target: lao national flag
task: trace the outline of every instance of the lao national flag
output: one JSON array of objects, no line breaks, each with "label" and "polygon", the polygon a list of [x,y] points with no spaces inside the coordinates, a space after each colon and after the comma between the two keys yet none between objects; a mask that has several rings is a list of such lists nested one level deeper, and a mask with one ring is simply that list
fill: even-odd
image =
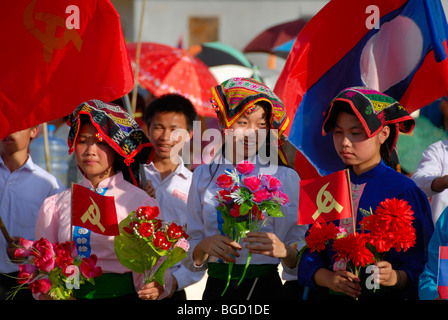
[{"label": "lao national flag", "polygon": [[352,217],[352,208],[350,186],[348,175],[348,170],[342,170],[326,176],[314,179],[300,180],[298,220],[298,225],[312,224],[315,222],[324,222]]},{"label": "lao national flag", "polygon": [[440,0],[332,0],[308,22],[299,34],[275,87],[274,91],[283,101],[288,111],[288,116],[293,120],[289,133],[289,141],[299,149],[296,165],[297,170],[302,177],[323,175],[343,169],[344,165],[334,149],[332,135],[322,136],[323,113],[337,94],[345,88],[355,86],[368,86],[397,99],[410,113],[448,94],[448,50],[447,45],[448,29],[445,16]]},{"label": "lao national flag", "polygon": [[93,232],[109,236],[114,236],[119,234],[119,229],[114,197],[108,196],[103,196],[94,192],[89,189],[77,184],[72,184],[72,225],[83,227],[92,231]]},{"label": "lao national flag", "polygon": [[439,260],[438,277],[438,281],[437,290],[438,288],[439,297],[444,299],[448,299],[448,246],[440,246],[439,249]]},{"label": "lao national flag", "polygon": [[13,132],[25,129],[44,122],[69,115],[81,102],[93,99],[111,101],[128,94],[132,89],[134,84],[132,70],[118,14],[109,0],[60,0],[54,1],[34,0],[0,1],[0,16],[2,24],[2,38],[3,48],[0,52],[0,139]]}]

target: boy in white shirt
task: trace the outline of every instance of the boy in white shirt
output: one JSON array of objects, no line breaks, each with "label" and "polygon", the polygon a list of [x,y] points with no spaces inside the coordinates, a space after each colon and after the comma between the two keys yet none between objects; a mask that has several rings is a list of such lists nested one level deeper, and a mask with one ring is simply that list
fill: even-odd
[{"label": "boy in white shirt", "polygon": [[[186,224],[187,201],[192,177],[192,172],[185,167],[182,158],[177,154],[185,142],[183,138],[173,141],[174,131],[188,133],[190,140],[193,133],[193,123],[197,118],[197,114],[191,102],[183,96],[176,94],[166,94],[151,102],[145,112],[145,121],[148,128],[148,136],[155,149],[155,155],[151,164],[145,166],[145,171],[148,182],[145,189],[149,195],[154,197],[159,204],[164,221],[173,221],[180,225]],[[186,299],[185,287],[201,280],[203,274],[191,272],[180,263],[171,268],[176,290],[171,299]]]},{"label": "boy in white shirt", "polygon": [[432,218],[435,225],[440,215],[448,205],[448,141],[442,140],[432,144],[422,153],[422,157],[414,173],[411,178],[417,185],[420,188],[424,191],[428,198],[432,198],[431,205]]},{"label": "boy in white shirt", "polygon": [[[34,240],[36,219],[40,208],[45,199],[64,190],[64,186],[59,179],[33,163],[28,151],[30,141],[37,135],[37,127],[14,132],[0,141],[0,215],[13,242],[8,244],[4,236],[0,236],[0,300],[4,300],[18,283],[16,279],[19,269],[19,265],[13,262],[16,244],[21,237],[30,240]],[[14,300],[33,299],[30,290],[20,290]]]}]

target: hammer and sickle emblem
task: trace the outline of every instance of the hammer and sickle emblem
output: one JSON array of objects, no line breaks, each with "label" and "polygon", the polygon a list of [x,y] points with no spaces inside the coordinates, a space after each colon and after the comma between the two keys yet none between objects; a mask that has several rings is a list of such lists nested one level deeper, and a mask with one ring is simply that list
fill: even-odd
[{"label": "hammer and sickle emblem", "polygon": [[320,189],[316,198],[317,211],[313,214],[312,218],[315,220],[319,217],[321,213],[328,213],[335,209],[340,213],[343,209],[343,207],[335,200],[330,192],[326,190],[326,189],[330,182],[326,184]]},{"label": "hammer and sickle emblem", "polygon": [[90,198],[90,199],[92,203],[86,211],[81,218],[81,221],[84,223],[88,220],[94,225],[98,226],[103,233],[105,230],[104,226],[102,225],[100,221],[101,215],[100,211],[97,205],[91,197]]},{"label": "hammer and sickle emblem", "polygon": [[26,29],[38,40],[43,44],[43,58],[46,63],[51,63],[54,49],[62,50],[69,41],[73,42],[79,53],[83,42],[76,29],[65,29],[63,33],[62,37],[56,37],[56,31],[57,27],[65,28],[65,21],[62,17],[49,13],[39,12],[35,14],[36,20],[44,22],[46,25],[45,33],[36,27],[33,19],[34,9],[36,4],[36,0],[34,0],[25,8],[23,16],[23,22]]}]

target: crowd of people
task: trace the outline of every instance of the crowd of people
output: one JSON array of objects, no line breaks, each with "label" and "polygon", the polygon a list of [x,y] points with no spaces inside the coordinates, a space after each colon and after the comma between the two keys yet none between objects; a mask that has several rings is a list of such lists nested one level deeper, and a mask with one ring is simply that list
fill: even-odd
[{"label": "crowd of people", "polygon": [[[314,252],[307,247],[305,239],[310,226],[297,224],[300,176],[287,162],[279,139],[275,161],[262,159],[261,147],[270,149],[271,134],[281,136],[288,122],[284,105],[271,89],[251,78],[232,78],[210,90],[223,138],[222,148],[212,161],[190,170],[177,152],[186,139],[172,140],[173,132],[180,129],[191,138],[193,134],[193,123],[198,117],[194,107],[188,99],[177,94],[167,94],[152,100],[144,111],[145,132],[123,108],[113,103],[91,100],[79,105],[68,118],[68,144],[82,178],[78,183],[102,195],[114,196],[118,221],[141,206],[159,206],[162,218],[186,226],[190,245],[186,259],[167,270],[163,286],[157,282],[143,284],[142,275],[129,270],[119,263],[114,250],[114,238],[71,225],[71,193],[56,177],[34,164],[27,148],[38,130],[31,128],[14,133],[0,141],[0,195],[1,217],[13,241],[9,242],[0,235],[0,298],[4,300],[16,285],[19,265],[14,256],[20,238],[32,240],[46,237],[51,243],[68,241],[82,234],[89,252],[96,255],[104,273],[95,280],[95,286],[86,286],[76,291],[75,299],[168,299],[187,300],[185,288],[200,281],[206,272],[208,276],[202,299],[274,300],[359,299],[437,299],[438,249],[448,243],[446,203],[442,196],[448,186],[447,141],[436,142],[426,150],[416,171],[411,178],[399,172],[396,144],[400,132],[411,133],[415,123],[413,117],[393,98],[365,87],[347,88],[336,96],[323,117],[323,134],[332,134],[335,149],[349,170],[354,214],[352,218],[334,221],[337,226],[346,228],[349,233],[357,231],[362,218],[387,198],[405,199],[414,211],[415,245],[405,252],[392,249],[376,265],[379,271],[379,285],[387,289],[368,295],[362,293],[360,277],[334,261],[334,252],[327,248],[321,252]],[[242,159],[254,163],[254,174],[263,174],[273,169],[289,199],[289,205],[281,209],[285,217],[273,220],[262,230],[248,233],[242,241],[238,242],[224,235],[215,197],[219,187],[216,182],[220,175],[235,167]],[[31,294],[31,290],[20,290],[14,299],[50,299],[46,294]],[[243,282],[239,283],[248,254],[252,259]],[[226,286],[229,263],[235,264],[228,289],[222,294]],[[252,141],[247,139],[247,132],[263,132]],[[135,137],[131,144],[125,142],[129,137]]]}]

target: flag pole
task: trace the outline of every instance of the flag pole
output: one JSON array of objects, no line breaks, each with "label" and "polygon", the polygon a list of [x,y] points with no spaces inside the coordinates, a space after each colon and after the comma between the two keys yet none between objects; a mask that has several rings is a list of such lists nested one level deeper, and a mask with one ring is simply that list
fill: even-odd
[{"label": "flag pole", "polygon": [[8,232],[1,217],[0,218],[0,228],[3,235],[8,244],[13,243],[13,241]]},{"label": "flag pole", "polygon": [[50,158],[49,141],[48,130],[48,126],[47,122],[44,122],[43,125],[43,129],[44,145],[45,157],[46,163],[46,167],[48,172],[51,173],[50,162]]},{"label": "flag pole", "polygon": [[140,60],[141,43],[141,39],[143,22],[145,8],[146,0],[143,0],[142,4],[140,20],[138,39],[137,43],[136,54],[135,62],[134,79],[134,87],[132,95],[132,111],[131,115],[133,116],[136,111],[136,105],[138,86],[138,76]]},{"label": "flag pole", "polygon": [[356,230],[355,224],[356,226],[355,217],[355,216],[353,204],[353,200],[351,188],[351,183],[349,169],[344,169],[347,179],[349,191],[352,217],[353,230],[353,234],[355,234]]},{"label": "flag pole", "polygon": [[[72,256],[73,252],[73,188],[74,184],[72,181],[71,186],[71,198],[70,215],[70,256]],[[74,258],[73,256],[72,258]]]}]

